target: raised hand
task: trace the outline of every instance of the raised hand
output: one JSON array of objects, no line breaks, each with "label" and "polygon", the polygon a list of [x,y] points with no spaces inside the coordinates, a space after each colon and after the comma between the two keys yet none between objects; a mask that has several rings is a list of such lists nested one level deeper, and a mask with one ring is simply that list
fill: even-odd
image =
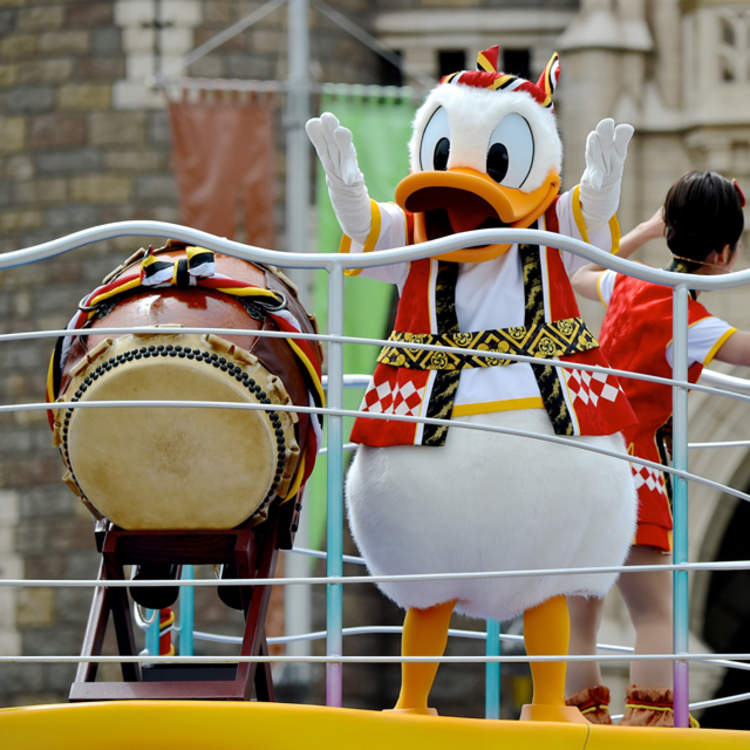
[{"label": "raised hand", "polygon": [[306,131],[318,155],[326,173],[326,180],[332,205],[342,230],[355,241],[364,244],[369,234],[371,226],[371,212],[369,195],[364,181],[364,177],[359,167],[351,131],[341,126],[337,118],[331,113],[325,112],[318,118],[312,118],[306,124]]},{"label": "raised hand", "polygon": [[585,156],[586,166],[580,182],[580,196],[582,212],[589,232],[594,231],[608,222],[616,212],[619,204],[621,179],[628,146],[635,129],[629,124],[621,124],[615,127],[614,119],[608,118],[601,121],[587,137]]}]

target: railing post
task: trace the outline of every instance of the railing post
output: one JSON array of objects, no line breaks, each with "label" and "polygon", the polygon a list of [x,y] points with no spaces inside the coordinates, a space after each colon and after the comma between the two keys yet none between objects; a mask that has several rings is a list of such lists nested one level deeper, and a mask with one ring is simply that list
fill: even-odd
[{"label": "railing post", "polygon": [[[674,288],[673,299],[673,379],[685,382],[688,378],[687,352],[688,304],[688,287],[682,284]],[[687,571],[674,571],[673,578],[674,596],[673,623],[674,655],[689,654],[689,584]],[[686,479],[672,475],[673,495],[674,539],[673,564],[683,564],[688,562],[689,555],[688,542],[688,483]],[[688,392],[686,388],[675,385],[673,389],[673,464],[675,469],[688,471]],[[674,726],[679,727],[689,727],[689,661],[675,659],[673,672],[674,686]]]},{"label": "railing post", "polygon": [[146,634],[146,646],[149,656],[160,656],[160,610],[145,609],[145,617],[148,623]]},{"label": "railing post", "polygon": [[[327,576],[340,577],[343,572],[343,416],[328,415],[327,492]],[[341,656],[343,652],[343,584],[327,584],[327,655]],[[330,335],[343,336],[344,287],[344,271],[338,263],[329,269],[328,330]],[[343,409],[343,341],[333,341],[328,344],[328,379],[327,400],[330,409]],[[326,701],[328,706],[342,706],[343,694],[343,666],[341,662],[326,664]]]},{"label": "railing post", "polygon": [[[192,656],[194,653],[194,639],[193,635],[194,627],[194,587],[190,586],[181,586],[180,590],[179,603],[180,624],[179,637],[179,654],[182,656]],[[194,580],[194,565],[182,565],[181,578],[184,580]]]},{"label": "railing post", "polygon": [[[485,692],[485,719],[500,719],[501,685],[500,681],[501,675],[501,662],[488,662],[485,667],[485,677],[486,681]],[[489,618],[486,622],[486,657],[499,657],[501,652],[500,629],[500,621]]]}]

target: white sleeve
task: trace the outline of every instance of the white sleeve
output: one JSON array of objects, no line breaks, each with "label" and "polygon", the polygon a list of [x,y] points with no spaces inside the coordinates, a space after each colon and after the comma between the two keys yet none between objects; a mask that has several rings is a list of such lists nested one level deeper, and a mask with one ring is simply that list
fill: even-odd
[{"label": "white sleeve", "polygon": [[[708,365],[714,357],[716,353],[729,337],[737,330],[721,319],[711,316],[698,321],[688,328],[688,367],[698,362]],[[673,346],[671,342],[666,348],[666,358],[671,367],[673,363]]]},{"label": "white sleeve", "polygon": [[611,299],[615,283],[618,273],[610,269],[607,269],[600,274],[597,283],[597,289],[599,297],[604,306],[608,307]]},{"label": "white sleeve", "polygon": [[[577,212],[579,222],[584,222],[576,190],[570,190],[560,195],[556,204],[556,209],[560,233],[579,240],[586,240],[580,231],[576,216]],[[588,235],[588,242],[594,246],[608,253],[612,253],[613,243],[612,231],[608,223]],[[561,256],[567,271],[570,274],[591,261],[568,251],[561,251]]]},{"label": "white sleeve", "polygon": [[[372,216],[372,226],[371,231],[364,245],[346,236],[342,239],[341,252],[362,253],[407,246],[408,240],[406,217],[402,209],[393,203],[376,203],[371,200]],[[361,269],[361,273],[354,273],[363,277],[376,279],[397,285],[400,292],[409,272],[409,263],[401,262],[400,263]]]}]

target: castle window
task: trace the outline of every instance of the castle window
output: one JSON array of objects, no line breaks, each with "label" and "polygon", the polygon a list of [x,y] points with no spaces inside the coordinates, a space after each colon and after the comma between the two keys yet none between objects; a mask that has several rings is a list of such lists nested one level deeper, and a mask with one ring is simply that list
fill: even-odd
[{"label": "castle window", "polygon": [[531,57],[529,49],[505,49],[503,52],[503,72],[517,76],[528,80],[531,79],[531,72],[530,65]]},{"label": "castle window", "polygon": [[735,47],[736,41],[735,30],[733,24],[726,18],[721,18],[722,34],[722,39],[725,44],[731,47]]},{"label": "castle window", "polygon": [[[379,64],[379,84],[382,86],[397,86],[399,87],[404,85],[402,68],[394,64],[390,61],[381,56],[378,56]],[[402,52],[396,51],[397,58],[402,59]]]},{"label": "castle window", "polygon": [[466,69],[465,54],[464,50],[440,50],[438,53],[439,77]]},{"label": "castle window", "polygon": [[722,9],[718,14],[718,43],[717,58],[719,79],[725,83],[733,83],[747,80],[744,61],[750,48],[750,19],[730,9]]}]

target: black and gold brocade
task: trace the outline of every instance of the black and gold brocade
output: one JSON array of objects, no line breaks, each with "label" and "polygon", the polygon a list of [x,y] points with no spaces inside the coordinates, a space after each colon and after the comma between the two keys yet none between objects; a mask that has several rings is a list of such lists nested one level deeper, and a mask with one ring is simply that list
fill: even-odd
[{"label": "black and gold brocade", "polygon": [[[598,343],[580,317],[551,321],[545,320],[540,249],[538,245],[519,245],[524,287],[525,311],[523,327],[473,332],[460,332],[456,313],[455,294],[459,264],[439,261],[435,293],[437,334],[417,334],[395,330],[388,338],[392,345],[383,347],[377,363],[403,368],[437,371],[425,415],[429,418],[450,420],[462,369],[511,365],[515,360],[450,351],[450,349],[465,349],[501,354],[532,356],[538,359],[551,359],[586,351],[599,347]],[[564,386],[555,366],[548,364],[531,364],[543,403],[557,435],[574,435],[574,426],[564,396]],[[433,446],[445,445],[448,426],[425,424],[421,444]],[[441,352],[408,347],[409,343],[446,346]]]}]

